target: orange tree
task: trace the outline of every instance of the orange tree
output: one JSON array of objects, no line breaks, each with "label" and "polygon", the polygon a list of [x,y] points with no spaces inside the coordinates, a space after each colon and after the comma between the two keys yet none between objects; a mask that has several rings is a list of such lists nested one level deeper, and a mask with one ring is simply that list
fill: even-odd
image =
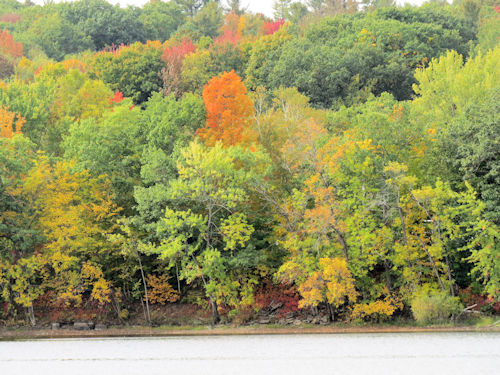
[{"label": "orange tree", "polygon": [[249,143],[254,139],[254,132],[253,128],[254,120],[254,109],[252,101],[247,94],[247,91],[240,78],[233,70],[212,78],[204,88],[203,95],[207,115],[206,126],[198,131],[198,135],[203,139],[208,146],[212,146],[219,140],[224,146],[228,146]]}]

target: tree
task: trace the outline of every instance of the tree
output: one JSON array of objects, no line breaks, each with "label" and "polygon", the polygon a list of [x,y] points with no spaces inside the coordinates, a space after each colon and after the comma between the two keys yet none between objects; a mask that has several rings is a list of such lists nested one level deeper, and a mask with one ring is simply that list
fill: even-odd
[{"label": "tree", "polygon": [[323,301],[327,303],[330,321],[335,320],[335,310],[347,302],[354,302],[358,294],[354,286],[354,280],[350,272],[347,267],[347,263],[344,259],[338,258],[321,258],[319,261],[319,270],[307,278],[305,282],[300,285],[298,289],[303,299],[299,301],[299,307],[312,306],[316,306]]},{"label": "tree", "polygon": [[211,38],[215,38],[218,34],[218,30],[223,22],[223,17],[222,8],[217,1],[209,1],[191,20],[195,30],[199,33],[200,36],[207,36]]},{"label": "tree", "polygon": [[175,2],[171,1],[167,2],[161,1],[153,1],[145,4],[139,17],[140,21],[144,24],[145,34],[147,36],[147,40],[158,40],[162,42],[169,39],[185,21],[185,17],[182,13],[182,8]]},{"label": "tree", "polygon": [[21,134],[22,127],[26,121],[23,117],[18,114],[9,111],[5,107],[0,107],[0,137],[7,138],[12,138],[14,134]]},{"label": "tree", "polygon": [[144,140],[140,133],[141,114],[138,108],[130,109],[130,101],[126,101],[115,107],[112,112],[108,112],[99,119],[92,117],[82,121],[73,123],[70,127],[68,134],[64,140],[63,146],[65,151],[64,155],[66,159],[75,161],[77,170],[90,172],[94,177],[105,175],[110,179],[112,189],[109,193],[113,195],[114,202],[119,206],[128,209],[124,212],[129,215],[132,211],[134,186],[138,184],[140,177],[140,157]]},{"label": "tree", "polygon": [[144,44],[139,42],[133,44],[129,46],[122,46],[113,51],[99,53],[93,56],[91,77],[99,78],[107,84],[111,89],[120,91],[124,96],[132,98],[135,104],[141,104],[148,100],[152,93],[159,91],[161,87],[161,80],[160,73],[163,65],[161,60],[162,50],[162,46],[160,42],[148,42]]},{"label": "tree", "polygon": [[227,146],[240,144],[251,143],[254,137],[253,120],[254,110],[252,101],[246,93],[247,91],[240,78],[234,71],[228,73],[224,73],[217,77],[212,78],[209,83],[205,86],[203,93],[203,99],[205,104],[207,115],[206,127],[199,130],[197,134],[205,141],[207,145],[212,146],[218,141]]},{"label": "tree", "polygon": [[192,17],[201,9],[206,2],[205,0],[174,0],[175,3],[179,5],[183,9],[186,14]]},{"label": "tree", "polygon": [[91,39],[73,23],[72,23],[57,13],[50,13],[45,16],[35,19],[27,31],[26,37],[37,45],[41,47],[48,57],[60,61],[68,54],[78,53],[94,47]]},{"label": "tree", "polygon": [[15,42],[14,39],[7,29],[0,32],[0,54],[8,55],[14,58],[21,58],[23,55],[23,44]]},{"label": "tree", "polygon": [[96,50],[100,51],[107,46],[118,46],[122,44],[128,45],[137,42],[146,42],[145,28],[141,21],[140,14],[140,9],[135,7],[122,8],[110,4],[104,0],[82,0],[61,5],[60,15],[79,32],[90,38]]},{"label": "tree", "polygon": [[282,19],[283,20],[287,20],[289,15],[289,10],[291,3],[292,0],[276,0],[273,2],[274,18],[278,20]]},{"label": "tree", "polygon": [[51,165],[47,157],[41,157],[25,179],[23,186],[25,193],[30,196],[34,207],[34,219],[37,223],[37,227],[43,234],[45,238],[41,253],[50,277],[43,280],[43,289],[54,290],[60,299],[69,303],[81,303],[81,296],[89,286],[91,290],[91,297],[103,303],[111,302],[113,291],[109,280],[117,258],[112,245],[108,242],[107,235],[113,232],[119,210],[111,199],[109,182],[102,176],[93,179],[87,171],[73,172],[74,163],[62,161]]},{"label": "tree", "polygon": [[232,305],[237,304],[239,293],[244,294],[244,290],[240,290],[241,283],[234,275],[230,260],[238,251],[243,251],[255,229],[249,223],[244,207],[249,197],[245,189],[258,176],[251,170],[259,160],[259,155],[233,147],[223,148],[220,142],[209,148],[193,141],[183,152],[178,165],[179,177],[170,184],[168,197],[173,206],[165,208],[165,219],[158,224],[158,233],[163,239],[160,246],[148,250],[160,254],[160,258],[168,260],[170,268],[180,261],[181,265],[181,277],[190,283],[201,279],[207,296],[211,304],[214,324],[219,322],[218,303],[223,302]]},{"label": "tree", "polygon": [[239,16],[243,15],[246,11],[246,9],[244,8],[242,8],[241,0],[228,0],[227,3],[228,9],[230,13],[233,13]]},{"label": "tree", "polygon": [[161,58],[165,65],[165,66],[161,71],[161,75],[163,82],[163,91],[166,96],[173,93],[176,97],[180,97],[185,91],[182,75],[183,69],[183,61],[186,57],[195,52],[196,47],[188,37],[179,42],[168,47],[163,51]]}]

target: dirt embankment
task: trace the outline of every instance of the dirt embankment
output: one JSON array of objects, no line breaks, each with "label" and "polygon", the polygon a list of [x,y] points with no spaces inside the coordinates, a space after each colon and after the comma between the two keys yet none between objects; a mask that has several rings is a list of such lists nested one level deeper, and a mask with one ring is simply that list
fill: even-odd
[{"label": "dirt embankment", "polygon": [[63,329],[54,330],[48,329],[29,329],[25,328],[19,329],[0,329],[0,340],[7,340],[38,339],[59,338],[134,337],[188,336],[227,335],[246,335],[311,334],[334,334],[357,333],[397,333],[420,332],[500,332],[500,323],[483,327],[467,326],[440,326],[418,327],[378,326],[364,326],[360,327],[352,326],[324,326],[316,327],[308,325],[292,327],[258,326],[242,327],[224,326],[212,328],[208,327],[184,327],[180,328],[166,327],[151,328],[147,327],[113,327],[102,330],[79,331]]}]

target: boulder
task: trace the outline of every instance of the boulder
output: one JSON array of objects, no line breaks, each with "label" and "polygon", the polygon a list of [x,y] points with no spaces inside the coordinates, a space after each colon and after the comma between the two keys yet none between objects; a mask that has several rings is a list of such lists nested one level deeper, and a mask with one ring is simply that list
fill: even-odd
[{"label": "boulder", "polygon": [[104,330],[108,328],[107,325],[103,324],[96,324],[94,328],[96,330]]},{"label": "boulder", "polygon": [[56,330],[61,328],[61,324],[56,322],[57,323],[51,323],[51,328],[52,330]]},{"label": "boulder", "polygon": [[320,319],[320,324],[327,324],[329,323],[329,319],[328,316],[322,316]]},{"label": "boulder", "polygon": [[73,329],[78,330],[90,330],[94,328],[94,323],[90,322],[75,322],[73,325]]}]

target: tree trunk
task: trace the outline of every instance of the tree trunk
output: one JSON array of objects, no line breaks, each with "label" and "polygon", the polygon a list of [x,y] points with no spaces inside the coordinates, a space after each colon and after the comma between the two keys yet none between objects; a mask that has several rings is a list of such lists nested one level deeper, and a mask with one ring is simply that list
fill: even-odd
[{"label": "tree trunk", "polygon": [[34,314],[33,305],[29,305],[31,306],[26,307],[26,314],[30,323],[33,327],[36,326],[36,319]]},{"label": "tree trunk", "polygon": [[136,254],[138,258],[143,284],[145,295],[145,299],[147,315],[147,320],[149,325],[151,325],[151,319],[149,305],[148,293],[147,286],[144,273],[140,256],[138,252],[136,250]]},{"label": "tree trunk", "polygon": [[329,322],[334,322],[335,318],[334,308],[333,308],[332,304],[328,303],[325,305],[327,306],[327,310],[328,314]]},{"label": "tree trunk", "polygon": [[451,269],[449,259],[447,255],[445,257],[447,268],[447,272],[448,278],[450,285],[450,292],[452,297],[456,296],[455,295],[453,279],[451,273]]},{"label": "tree trunk", "polygon": [[176,271],[177,285],[179,296],[181,296],[180,277],[179,279],[179,276],[178,265],[176,261]]},{"label": "tree trunk", "polygon": [[384,264],[386,280],[386,285],[390,293],[392,294],[392,282],[390,274],[390,267],[389,263],[387,259],[384,259]]},{"label": "tree trunk", "polygon": [[218,306],[216,301],[212,298],[210,298],[210,302],[212,310],[212,316],[213,320],[212,323],[213,325],[217,325],[220,321],[220,317],[218,311]]},{"label": "tree trunk", "polygon": [[333,226],[333,228],[341,244],[346,262],[349,263],[349,255],[348,253],[349,251],[347,243],[344,237],[344,235],[337,227]]}]

